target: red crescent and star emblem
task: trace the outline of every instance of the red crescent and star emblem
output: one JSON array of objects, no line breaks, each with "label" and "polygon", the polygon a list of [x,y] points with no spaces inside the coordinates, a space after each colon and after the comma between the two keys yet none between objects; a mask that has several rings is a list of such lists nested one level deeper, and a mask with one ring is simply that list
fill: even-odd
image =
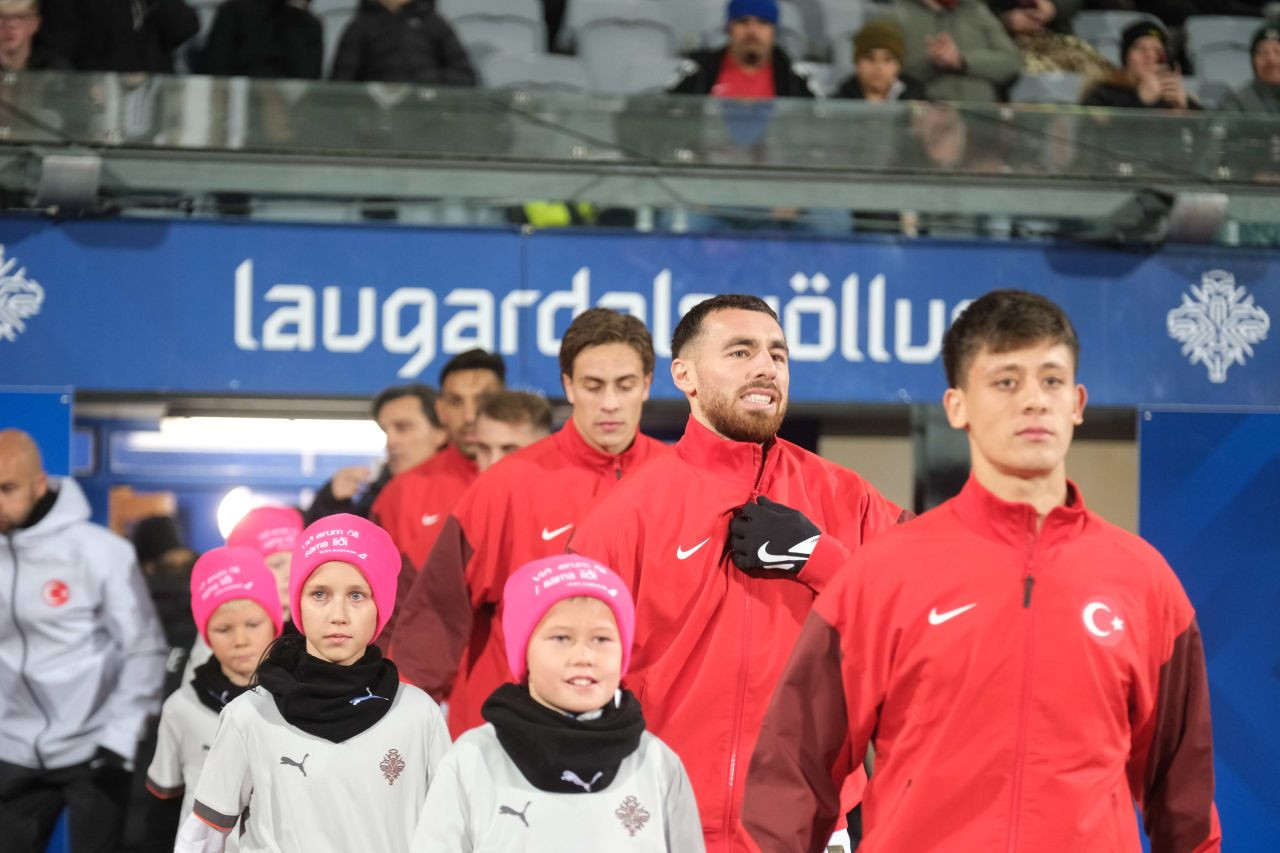
[{"label": "red crescent and star emblem", "polygon": [[1122,640],[1127,629],[1126,619],[1114,599],[1104,596],[1093,596],[1086,601],[1081,612],[1083,626],[1088,635],[1096,642],[1105,646],[1114,646]]},{"label": "red crescent and star emblem", "polygon": [[70,590],[67,584],[60,580],[50,580],[42,587],[42,596],[44,600],[49,606],[56,607],[60,607],[64,605],[69,601],[70,595]]}]

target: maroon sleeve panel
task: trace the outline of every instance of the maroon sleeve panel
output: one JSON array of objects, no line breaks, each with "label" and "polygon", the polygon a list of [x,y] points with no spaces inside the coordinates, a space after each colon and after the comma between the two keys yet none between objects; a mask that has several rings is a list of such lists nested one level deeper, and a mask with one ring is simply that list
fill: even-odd
[{"label": "maroon sleeve panel", "polygon": [[403,679],[421,688],[438,701],[442,701],[450,689],[471,631],[472,612],[466,581],[466,566],[474,551],[457,519],[451,515],[445,522],[433,549],[413,582],[405,599],[400,606],[395,635],[393,657]]},{"label": "maroon sleeve panel", "polygon": [[1201,635],[1196,621],[1192,619],[1185,630],[1174,639],[1171,656],[1160,668],[1156,701],[1154,730],[1140,779],[1145,826],[1153,853],[1185,853],[1220,849],[1221,836],[1214,805],[1214,771],[1208,683]]},{"label": "maroon sleeve panel", "polygon": [[840,635],[817,611],[809,614],[783,676],[774,693],[750,764],[742,813],[745,828],[764,853],[791,853],[824,850],[840,816],[841,783],[854,768],[842,679]]}]

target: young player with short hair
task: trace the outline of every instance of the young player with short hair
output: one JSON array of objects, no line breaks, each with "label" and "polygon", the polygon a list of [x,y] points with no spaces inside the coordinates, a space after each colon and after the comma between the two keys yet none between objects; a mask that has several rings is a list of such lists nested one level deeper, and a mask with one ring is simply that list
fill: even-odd
[{"label": "young player with short hair", "polygon": [[1076,379],[1080,343],[1061,308],[1037,294],[1000,289],[967,306],[945,337],[943,355],[949,386],[943,401],[949,423],[968,434],[972,475],[958,496],[859,550],[814,605],[773,698],[748,772],[743,821],[762,851],[819,851],[835,819],[838,787],[873,742],[876,768],[864,795],[862,851],[1019,850],[1141,850],[1133,804],[1139,803],[1153,852],[1219,850],[1208,690],[1203,645],[1192,607],[1172,570],[1150,545],[1093,514],[1066,473],[1066,457],[1088,395]]},{"label": "young player with short hair", "polygon": [[473,851],[582,851],[621,850],[698,853],[703,847],[696,801],[679,757],[648,731],[638,699],[618,684],[627,671],[635,628],[634,606],[628,589],[614,572],[594,561],[565,554],[535,561],[514,572],[505,584],[503,621],[505,647],[514,682],[501,685],[482,706],[487,725],[466,732],[439,766],[411,846],[414,853],[469,853]]}]

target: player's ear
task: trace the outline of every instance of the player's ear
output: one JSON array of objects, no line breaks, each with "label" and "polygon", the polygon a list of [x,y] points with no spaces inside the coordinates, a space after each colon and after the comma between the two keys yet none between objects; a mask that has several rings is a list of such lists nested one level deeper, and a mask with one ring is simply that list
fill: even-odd
[{"label": "player's ear", "polygon": [[1078,426],[1082,424],[1084,420],[1083,415],[1087,401],[1088,396],[1086,387],[1082,384],[1075,384],[1075,404],[1073,414],[1073,423]]},{"label": "player's ear", "polygon": [[674,384],[683,393],[691,397],[696,395],[696,367],[691,361],[675,357],[672,362],[671,373]]},{"label": "player's ear", "polygon": [[948,388],[943,397],[943,405],[949,425],[955,429],[964,429],[968,426],[967,403],[964,389]]}]

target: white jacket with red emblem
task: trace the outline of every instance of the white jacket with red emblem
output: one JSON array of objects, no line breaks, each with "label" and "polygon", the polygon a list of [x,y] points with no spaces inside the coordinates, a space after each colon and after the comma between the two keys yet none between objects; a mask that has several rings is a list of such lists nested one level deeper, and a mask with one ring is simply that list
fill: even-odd
[{"label": "white jacket with red emblem", "polygon": [[147,717],[159,708],[168,648],[130,543],[103,527],[89,522],[90,508],[79,486],[72,479],[51,480],[52,505],[38,503],[33,513],[37,520],[0,537],[0,761],[32,769],[58,769],[89,761],[100,746],[131,760]]}]

